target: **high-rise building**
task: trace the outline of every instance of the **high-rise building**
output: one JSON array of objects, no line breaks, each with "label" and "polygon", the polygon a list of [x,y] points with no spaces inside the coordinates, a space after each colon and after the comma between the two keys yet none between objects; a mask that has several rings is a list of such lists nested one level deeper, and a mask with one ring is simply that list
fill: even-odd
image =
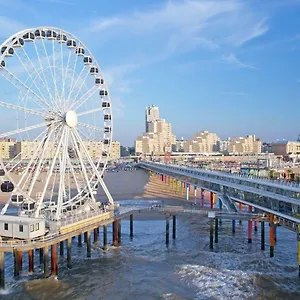
[{"label": "high-rise building", "polygon": [[159,111],[158,107],[153,106],[146,108],[146,132],[141,136],[137,137],[135,144],[135,150],[136,154],[162,154],[167,151],[171,151],[173,145],[176,141],[176,137],[172,133],[172,128],[171,124],[167,122],[163,119],[159,119]]},{"label": "high-rise building", "polygon": [[217,150],[217,143],[220,139],[215,133],[211,133],[207,131],[202,131],[197,133],[194,137],[186,142],[184,146],[184,152],[203,153],[209,153],[213,152]]},{"label": "high-rise building", "polygon": [[[159,120],[159,108],[153,105],[150,107],[146,107],[145,118],[145,132],[149,132],[149,125],[155,121]],[[154,131],[150,131],[151,132],[156,132]],[[152,126],[152,130],[154,130],[153,128]]]},{"label": "high-rise building", "polygon": [[228,153],[231,154],[250,154],[261,153],[262,143],[260,139],[256,139],[254,135],[247,135],[249,136],[243,137],[233,138],[230,142],[228,146]]}]

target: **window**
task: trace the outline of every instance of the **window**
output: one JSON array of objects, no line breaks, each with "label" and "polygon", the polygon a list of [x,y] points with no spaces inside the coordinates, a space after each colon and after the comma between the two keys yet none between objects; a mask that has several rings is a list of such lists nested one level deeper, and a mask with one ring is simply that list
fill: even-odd
[{"label": "window", "polygon": [[35,226],[35,230],[38,231],[39,229],[39,223],[36,223]]},{"label": "window", "polygon": [[4,223],[4,230],[8,230],[8,223]]},{"label": "window", "polygon": [[34,232],[34,224],[31,224],[30,227],[30,232]]},{"label": "window", "polygon": [[19,225],[19,231],[22,232],[23,232],[23,225]]}]

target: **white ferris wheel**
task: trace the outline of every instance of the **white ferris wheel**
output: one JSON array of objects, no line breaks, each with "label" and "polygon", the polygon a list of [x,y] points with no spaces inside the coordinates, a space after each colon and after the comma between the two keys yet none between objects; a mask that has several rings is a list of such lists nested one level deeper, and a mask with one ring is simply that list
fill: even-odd
[{"label": "white ferris wheel", "polygon": [[8,38],[0,47],[0,96],[1,121],[0,132],[0,162],[1,200],[6,202],[0,214],[9,213],[14,210],[20,215],[45,218],[49,220],[60,220],[69,216],[87,211],[100,209],[97,200],[97,188],[102,187],[110,203],[114,201],[103,181],[103,173],[110,155],[112,136],[112,118],[111,103],[107,87],[98,63],[90,51],[80,40],[70,33],[58,28],[50,27],[41,27],[24,30]]}]

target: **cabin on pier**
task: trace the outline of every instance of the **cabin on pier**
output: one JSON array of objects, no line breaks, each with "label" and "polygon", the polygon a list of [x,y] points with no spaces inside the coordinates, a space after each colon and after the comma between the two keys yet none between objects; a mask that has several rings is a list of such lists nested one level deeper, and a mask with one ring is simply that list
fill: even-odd
[{"label": "cabin on pier", "polygon": [[26,217],[6,215],[0,215],[0,236],[4,237],[22,239],[31,239],[39,237],[45,235],[45,220],[41,219]]}]

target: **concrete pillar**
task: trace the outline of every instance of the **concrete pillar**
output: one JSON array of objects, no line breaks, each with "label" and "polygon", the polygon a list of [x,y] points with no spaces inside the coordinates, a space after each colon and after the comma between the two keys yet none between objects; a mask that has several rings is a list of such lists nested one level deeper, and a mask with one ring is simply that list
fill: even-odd
[{"label": "concrete pillar", "polygon": [[274,257],[274,248],[275,244],[274,233],[274,215],[272,214],[270,214],[270,228],[269,232],[270,244],[270,257]]},{"label": "concrete pillar", "polygon": [[4,252],[1,251],[0,254],[0,290],[4,290],[5,288],[5,271],[4,256]]},{"label": "concrete pillar", "polygon": [[261,250],[265,250],[265,224],[262,220],[261,225]]},{"label": "concrete pillar", "polygon": [[72,268],[71,259],[71,249],[72,239],[70,238],[68,238],[67,243],[67,266],[70,270]]},{"label": "concrete pillar", "polygon": [[34,250],[32,249],[30,250],[28,250],[28,259],[29,269],[29,273],[33,273],[34,271]]},{"label": "concrete pillar", "polygon": [[[210,219],[209,224],[210,222],[210,249],[213,249],[213,242],[214,226],[214,219]],[[217,219],[216,220],[217,222]]]},{"label": "concrete pillar", "polygon": [[48,253],[49,251],[48,246],[46,246],[43,251],[44,253],[43,252],[44,264],[44,276],[45,278],[49,276],[48,264],[49,256],[48,258]]},{"label": "concrete pillar", "polygon": [[[222,212],[223,206],[223,204],[220,198],[218,200],[219,207],[219,211]],[[219,219],[219,223],[222,224],[222,219]]]},{"label": "concrete pillar", "polygon": [[87,251],[87,257],[90,258],[91,256],[91,240],[90,235],[90,231],[89,229],[86,233],[86,237]]},{"label": "concrete pillar", "polygon": [[189,198],[189,184],[188,183],[184,184],[186,185],[186,199],[188,202]]},{"label": "concrete pillar", "polygon": [[122,244],[121,243],[121,220],[122,219],[118,220],[118,245]]},{"label": "concrete pillar", "polygon": [[205,197],[204,193],[204,189],[202,188],[201,188],[201,207],[204,208],[204,195]]},{"label": "concrete pillar", "polygon": [[194,185],[194,203],[196,206],[197,202],[197,187],[198,186]]},{"label": "concrete pillar", "polygon": [[84,243],[88,242],[87,241],[87,232],[85,232],[84,235]]},{"label": "concrete pillar", "polygon": [[98,241],[98,232],[97,228],[94,228],[93,232],[94,234],[94,243],[97,243]]},{"label": "concrete pillar", "polygon": [[214,193],[212,192],[210,192],[210,209],[213,209],[214,205]]},{"label": "concrete pillar", "polygon": [[81,232],[78,236],[78,247],[82,247],[82,235]]},{"label": "concrete pillar", "polygon": [[235,220],[232,220],[232,233],[235,233]]},{"label": "concrete pillar", "polygon": [[45,249],[41,248],[39,250],[39,261],[40,265],[42,265],[44,260],[44,256],[43,258],[44,254],[44,250]]},{"label": "concrete pillar", "polygon": [[13,251],[14,261],[14,275],[15,277],[19,276],[19,261],[18,250],[14,249]]},{"label": "concrete pillar", "polygon": [[[252,243],[252,220],[248,220],[248,243]],[[251,213],[252,211],[252,206],[248,206],[248,212]]]},{"label": "concrete pillar", "polygon": [[60,256],[63,256],[64,254],[64,241],[61,241],[60,244]]},{"label": "concrete pillar", "polygon": [[130,217],[130,238],[133,238],[133,214],[131,214]]},{"label": "concrete pillar", "polygon": [[53,276],[57,276],[58,272],[58,260],[57,256],[58,244],[56,243],[52,245],[51,246],[51,275]]},{"label": "concrete pillar", "polygon": [[114,220],[112,226],[113,224],[113,246],[117,247],[118,245],[118,220]]},{"label": "concrete pillar", "polygon": [[274,224],[274,242],[278,241],[277,240],[277,226],[278,225]]},{"label": "concrete pillar", "polygon": [[172,230],[173,230],[172,234],[172,238],[175,239],[176,239],[176,215],[173,215],[173,223]]},{"label": "concrete pillar", "polygon": [[297,229],[298,227],[297,235],[298,251],[298,274],[300,278],[300,226],[298,223]]},{"label": "concrete pillar", "polygon": [[[239,203],[239,211],[242,212],[242,205],[243,204]],[[242,220],[239,220],[239,224],[242,224]]]},{"label": "concrete pillar", "polygon": [[218,243],[218,225],[219,223],[217,218],[215,218],[215,243]]},{"label": "concrete pillar", "polygon": [[169,216],[166,216],[166,244],[168,247],[169,243]]},{"label": "concrete pillar", "polygon": [[107,225],[103,225],[103,250],[106,251],[107,249]]}]

